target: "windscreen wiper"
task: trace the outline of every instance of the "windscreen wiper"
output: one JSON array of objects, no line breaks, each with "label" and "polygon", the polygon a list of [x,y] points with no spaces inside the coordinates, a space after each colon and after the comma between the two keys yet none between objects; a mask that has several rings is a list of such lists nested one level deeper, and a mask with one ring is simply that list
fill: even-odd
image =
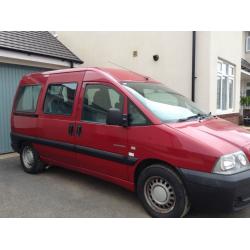
[{"label": "windscreen wiper", "polygon": [[179,119],[178,122],[182,122],[190,120],[199,118],[199,120],[201,120],[207,118],[211,116],[211,112],[207,114],[199,114],[199,113],[195,115],[184,118]]}]

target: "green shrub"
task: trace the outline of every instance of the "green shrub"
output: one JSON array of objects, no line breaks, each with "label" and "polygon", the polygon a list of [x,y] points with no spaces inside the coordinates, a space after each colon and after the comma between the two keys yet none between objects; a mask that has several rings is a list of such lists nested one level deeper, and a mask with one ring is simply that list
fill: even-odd
[{"label": "green shrub", "polygon": [[246,107],[250,106],[250,96],[241,96],[240,101],[241,106]]}]

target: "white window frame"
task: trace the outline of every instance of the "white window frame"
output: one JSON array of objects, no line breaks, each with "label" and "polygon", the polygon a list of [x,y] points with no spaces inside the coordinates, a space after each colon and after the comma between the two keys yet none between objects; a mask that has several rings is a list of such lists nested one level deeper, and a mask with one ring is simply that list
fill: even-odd
[{"label": "white window frame", "polygon": [[[217,69],[216,88],[216,113],[219,114],[223,114],[232,113],[234,109],[234,104],[235,80],[235,66],[232,64],[226,61],[219,59],[217,62]],[[225,79],[226,77],[227,91],[227,98],[226,109],[222,109],[223,105],[223,96],[222,92],[223,88],[223,79]],[[217,107],[217,103],[218,93],[217,94],[218,85],[217,87],[218,81],[218,77],[220,77],[220,108]],[[230,95],[229,86],[229,81],[232,80],[232,98],[231,103],[232,101],[232,106],[230,109],[229,104],[229,93]],[[223,70],[223,65],[226,65],[224,66],[229,68],[228,69],[225,73]],[[221,69],[218,69],[218,64],[221,64]],[[230,71],[232,68],[233,74],[230,74]]]},{"label": "white window frame", "polygon": [[247,35],[246,38],[246,52],[250,52],[250,35]]}]

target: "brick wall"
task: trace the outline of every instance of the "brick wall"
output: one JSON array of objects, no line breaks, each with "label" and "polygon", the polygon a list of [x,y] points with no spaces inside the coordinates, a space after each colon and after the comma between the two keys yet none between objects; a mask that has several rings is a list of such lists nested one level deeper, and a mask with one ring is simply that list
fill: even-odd
[{"label": "brick wall", "polygon": [[223,119],[227,120],[235,124],[239,125],[240,119],[240,113],[232,113],[228,114],[220,115],[217,116]]}]

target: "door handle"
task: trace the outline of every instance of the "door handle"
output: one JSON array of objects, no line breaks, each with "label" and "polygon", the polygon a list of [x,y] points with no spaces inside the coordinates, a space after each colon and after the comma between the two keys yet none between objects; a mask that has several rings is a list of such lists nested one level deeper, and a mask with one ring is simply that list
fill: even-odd
[{"label": "door handle", "polygon": [[68,134],[71,136],[73,136],[74,130],[74,124],[69,124],[68,130]]},{"label": "door handle", "polygon": [[78,125],[76,131],[76,136],[80,136],[82,132],[82,125]]}]

